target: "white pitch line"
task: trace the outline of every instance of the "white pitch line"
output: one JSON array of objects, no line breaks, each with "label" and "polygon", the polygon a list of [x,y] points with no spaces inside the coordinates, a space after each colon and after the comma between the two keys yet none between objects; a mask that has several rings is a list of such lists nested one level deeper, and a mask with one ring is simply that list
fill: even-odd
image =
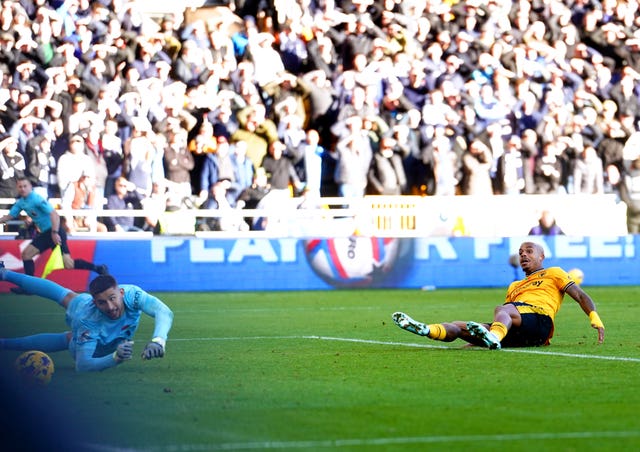
[{"label": "white pitch line", "polygon": [[622,438],[636,437],[640,436],[640,431],[626,431],[622,432],[578,432],[556,433],[530,433],[491,435],[445,436],[430,436],[362,439],[345,439],[310,441],[284,441],[266,442],[232,443],[215,445],[209,450],[246,450],[281,449],[304,449],[335,448],[359,446],[375,446],[447,443],[472,442],[484,443],[489,442],[506,442],[536,440]]},{"label": "white pitch line", "polygon": [[503,442],[558,440],[565,439],[612,439],[640,437],[640,431],[610,431],[588,432],[571,432],[549,433],[545,432],[486,435],[429,436],[351,439],[292,441],[254,441],[242,443],[196,444],[169,445],[158,447],[148,447],[135,449],[86,444],[87,450],[93,450],[107,452],[175,452],[224,451],[255,450],[280,449],[306,449],[315,450],[323,448],[334,448],[365,446],[376,446],[449,443],[474,442],[485,444],[489,442]]},{"label": "white pitch line", "polygon": [[[316,340],[335,341],[389,346],[399,346],[419,348],[442,349],[461,349],[451,346],[424,344],[416,343],[398,342],[336,337],[309,335],[295,336],[262,336],[240,337],[223,337],[171,339],[172,342],[185,341],[230,341],[253,340],[270,340],[268,339],[288,340],[311,339]],[[590,359],[616,361],[631,362],[640,362],[640,358],[599,355],[577,354],[562,352],[536,350],[531,348],[511,348],[498,351],[489,351],[492,353],[511,353],[538,354],[583,359]],[[481,348],[478,348],[479,351],[487,351]]]}]

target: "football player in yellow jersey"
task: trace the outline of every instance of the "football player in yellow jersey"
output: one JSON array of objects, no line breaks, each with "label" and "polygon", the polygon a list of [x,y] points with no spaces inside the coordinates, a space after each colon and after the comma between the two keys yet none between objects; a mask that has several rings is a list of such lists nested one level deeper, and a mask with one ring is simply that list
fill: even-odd
[{"label": "football player in yellow jersey", "polygon": [[596,310],[595,304],[589,295],[576,284],[566,272],[559,267],[543,268],[544,251],[541,245],[531,242],[523,242],[519,249],[519,264],[525,274],[525,278],[511,283],[507,291],[505,303],[495,308],[493,323],[483,324],[471,321],[456,321],[447,323],[425,324],[414,320],[402,312],[397,312],[392,315],[393,320],[399,327],[418,335],[425,336],[435,340],[449,342],[459,338],[470,343],[494,349],[505,347],[522,347],[548,345],[554,330],[554,318],[562,303],[565,293],[575,300],[589,317],[591,326],[598,331],[598,343],[604,342],[604,326]]}]

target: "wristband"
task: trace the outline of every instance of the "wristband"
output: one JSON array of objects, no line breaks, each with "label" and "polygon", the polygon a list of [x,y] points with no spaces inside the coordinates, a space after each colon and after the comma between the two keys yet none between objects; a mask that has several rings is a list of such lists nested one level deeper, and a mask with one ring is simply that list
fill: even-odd
[{"label": "wristband", "polygon": [[123,360],[119,358],[117,354],[117,349],[112,355],[113,358],[116,363],[120,364]]},{"label": "wristband", "polygon": [[159,337],[155,337],[150,341],[156,343],[162,346],[164,350],[166,343],[165,339]]},{"label": "wristband", "polygon": [[604,325],[597,312],[594,310],[589,313],[589,317],[591,324],[594,328],[603,328],[604,330]]}]

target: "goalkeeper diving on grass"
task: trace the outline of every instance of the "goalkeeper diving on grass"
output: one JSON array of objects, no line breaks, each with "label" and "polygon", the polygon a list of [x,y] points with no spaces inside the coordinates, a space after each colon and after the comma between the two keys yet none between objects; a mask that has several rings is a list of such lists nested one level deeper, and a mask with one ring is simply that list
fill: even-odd
[{"label": "goalkeeper diving on grass", "polygon": [[74,359],[76,370],[80,372],[99,371],[119,365],[133,357],[133,341],[142,313],[147,314],[156,320],[152,337],[146,344],[141,354],[143,359],[163,358],[165,351],[165,345],[173,320],[173,313],[169,307],[156,297],[146,292],[137,286],[128,284],[119,285],[112,275],[99,275],[89,283],[89,293],[77,293],[51,281],[7,270],[0,262],[0,280],[8,281],[36,295],[52,300],[66,310],[66,322],[72,330],[59,333],[47,333],[15,338],[0,338],[0,350],[39,350],[45,353],[68,350]]},{"label": "goalkeeper diving on grass", "polygon": [[544,250],[541,245],[531,242],[523,242],[519,248],[519,264],[525,274],[525,278],[511,283],[507,291],[505,303],[495,308],[493,322],[484,324],[472,321],[455,321],[447,323],[426,324],[416,321],[404,313],[398,311],[392,315],[393,321],[401,328],[418,335],[425,336],[438,341],[451,342],[458,338],[475,345],[496,349],[511,347],[525,347],[549,345],[554,332],[554,319],[562,303],[565,293],[574,299],[589,318],[591,326],[598,331],[598,344],[604,341],[605,328],[596,310],[595,304],[590,296],[560,267],[543,268]]}]

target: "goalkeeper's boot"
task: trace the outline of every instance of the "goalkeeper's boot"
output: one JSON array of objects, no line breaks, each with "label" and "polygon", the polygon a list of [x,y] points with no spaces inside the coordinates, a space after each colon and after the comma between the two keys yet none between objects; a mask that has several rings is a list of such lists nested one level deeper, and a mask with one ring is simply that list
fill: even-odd
[{"label": "goalkeeper's boot", "polygon": [[423,336],[427,336],[430,332],[429,327],[425,324],[417,321],[411,318],[403,312],[397,312],[392,315],[393,322],[399,327],[417,335]]},{"label": "goalkeeper's boot", "polygon": [[485,327],[477,322],[469,321],[467,324],[467,328],[471,336],[473,336],[483,341],[488,348],[493,350],[497,349],[501,349],[501,344],[497,337]]}]

